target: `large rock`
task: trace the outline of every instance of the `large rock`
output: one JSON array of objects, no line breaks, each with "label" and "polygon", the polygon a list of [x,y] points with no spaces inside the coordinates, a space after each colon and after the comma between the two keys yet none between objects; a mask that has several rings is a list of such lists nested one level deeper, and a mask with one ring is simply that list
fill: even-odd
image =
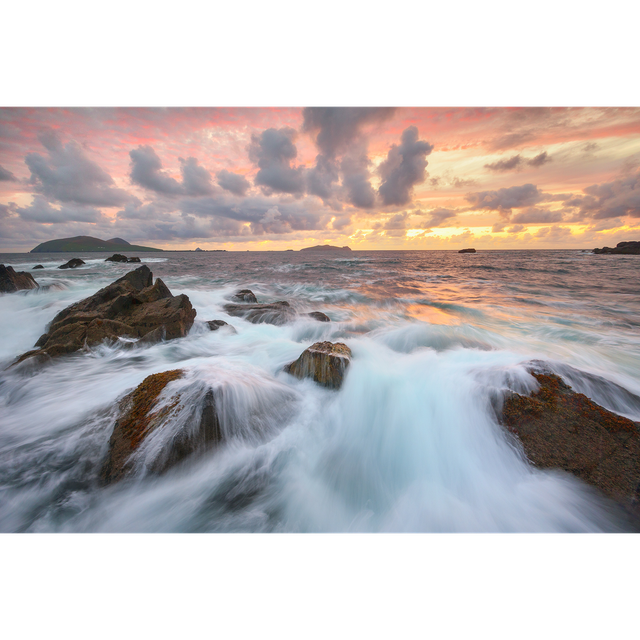
[{"label": "large rock", "polygon": [[247,289],[243,289],[238,291],[233,295],[231,299],[238,302],[257,303],[257,299],[255,295],[252,291]]},{"label": "large rock", "polygon": [[[167,421],[180,402],[180,394],[176,393],[164,403],[157,402],[168,384],[183,377],[183,370],[172,370],[148,376],[136,389],[121,400],[119,406],[119,415],[109,442],[109,450],[101,471],[101,480],[105,485],[117,482],[134,470],[134,462],[133,457],[144,441]],[[171,441],[170,448],[159,455],[152,458],[149,471],[160,474],[180,462],[193,453],[205,450],[221,441],[222,435],[217,415],[213,393],[210,389],[204,397],[196,429],[182,429]]]},{"label": "large rock", "polygon": [[513,392],[506,398],[501,413],[501,422],[519,439],[529,460],[536,466],[542,468],[558,468],[569,472],[596,487],[609,497],[629,507],[637,509],[640,478],[640,424],[606,410],[582,394],[576,393],[557,376],[553,374],[531,372],[539,384],[539,390],[528,397]]},{"label": "large rock", "polygon": [[337,389],[341,387],[347,369],[350,363],[351,351],[348,346],[343,343],[319,342],[305,350],[297,360],[285,366],[284,371],[301,379],[307,377],[312,379],[323,386],[333,389]]},{"label": "large rock", "polygon": [[87,346],[97,345],[106,339],[114,340],[120,337],[140,338],[145,342],[153,342],[185,336],[193,324],[196,313],[186,295],[174,296],[159,277],[154,284],[152,274],[146,265],[128,273],[92,296],[70,306],[56,315],[45,334],[41,336],[35,345],[36,349],[21,356],[18,362],[33,356],[54,356],[75,351]]},{"label": "large rock", "polygon": [[325,314],[322,312],[316,311],[311,312],[307,313],[307,317],[308,316],[315,320],[322,322],[330,322],[330,318]]},{"label": "large rock", "polygon": [[476,249],[474,248],[468,248],[460,250],[459,249],[458,253],[476,253]]},{"label": "large rock", "polygon": [[211,320],[205,322],[205,323],[211,331],[216,331],[221,328],[228,328],[233,334],[237,333],[234,327],[226,322],[221,320]]},{"label": "large rock", "polygon": [[44,266],[40,264],[33,266],[34,271],[36,269],[44,269]]},{"label": "large rock", "polygon": [[615,248],[604,247],[600,249],[597,248],[593,250],[593,254],[610,254],[633,255],[640,255],[640,241],[625,241],[617,244]]},{"label": "large rock", "polygon": [[83,260],[78,258],[75,258],[70,260],[66,263],[58,267],[58,269],[63,269],[76,268],[86,263]]},{"label": "large rock", "polygon": [[104,261],[115,262],[125,263],[129,260],[128,259],[125,255],[116,253],[106,259]]},{"label": "large rock", "polygon": [[282,325],[294,319],[296,315],[295,311],[291,308],[288,302],[284,301],[280,301],[268,304],[228,304],[224,305],[225,311],[230,315],[243,318],[248,321],[255,324],[266,323],[276,325]]},{"label": "large rock", "polygon": [[20,290],[26,290],[35,289],[39,287],[32,275],[27,272],[17,272],[10,266],[5,266],[4,264],[0,264],[0,293],[11,293]]}]

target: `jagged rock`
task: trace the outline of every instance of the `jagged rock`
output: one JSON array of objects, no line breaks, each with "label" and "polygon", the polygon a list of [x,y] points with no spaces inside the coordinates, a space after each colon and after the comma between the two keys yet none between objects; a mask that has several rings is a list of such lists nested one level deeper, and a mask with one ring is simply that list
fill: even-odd
[{"label": "jagged rock", "polygon": [[253,303],[257,303],[257,299],[254,293],[251,290],[246,289],[238,291],[233,295],[231,299],[235,301],[242,302]]},{"label": "jagged rock", "polygon": [[265,323],[276,325],[281,325],[291,320],[296,316],[295,312],[286,301],[281,301],[268,304],[228,304],[224,305],[225,311],[230,315],[243,318],[254,324]]},{"label": "jagged rock", "polygon": [[310,317],[318,321],[323,322],[330,322],[330,318],[325,314],[322,312],[316,311],[306,314]]},{"label": "jagged rock", "polygon": [[160,278],[152,285],[153,275],[146,265],[128,273],[92,296],[70,306],[56,315],[48,329],[35,344],[36,349],[23,354],[17,361],[18,363],[31,356],[50,357],[72,352],[87,346],[93,346],[107,339],[113,340],[123,336],[139,338],[144,342],[153,342],[185,336],[193,323],[196,313],[186,295],[174,296]]},{"label": "jagged rock", "polygon": [[323,386],[334,389],[340,388],[351,359],[351,351],[348,346],[343,343],[319,342],[305,350],[297,360],[285,366],[284,371],[299,378],[309,377]]},{"label": "jagged rock", "polygon": [[625,241],[617,244],[615,248],[604,247],[601,249],[593,249],[593,254],[610,254],[633,255],[640,255],[640,241]]},{"label": "jagged rock", "polygon": [[128,258],[124,255],[115,253],[117,254],[114,254],[110,257],[105,260],[105,261],[114,262],[124,263],[128,262]]},{"label": "jagged rock", "polygon": [[466,248],[468,249],[459,250],[458,253],[476,253],[476,252],[475,248]]},{"label": "jagged rock", "polygon": [[126,261],[129,263],[141,263],[141,259],[138,257],[131,257]]},{"label": "jagged rock", "polygon": [[[148,376],[136,389],[121,400],[119,406],[120,414],[116,422],[109,443],[109,450],[101,471],[101,480],[103,484],[109,484],[119,481],[133,470],[132,456],[147,438],[170,417],[180,400],[179,392],[166,403],[158,407],[158,400],[168,384],[183,377],[183,370],[172,370]],[[172,439],[169,451],[153,460],[150,471],[158,474],[162,473],[195,452],[204,450],[222,441],[222,434],[216,411],[213,392],[209,390],[205,395],[199,418],[199,424],[195,430],[185,429]]]},{"label": "jagged rock", "polygon": [[556,375],[531,372],[541,387],[529,397],[511,393],[506,399],[501,410],[500,421],[519,439],[529,460],[536,466],[542,468],[558,468],[569,472],[601,490],[605,494],[620,503],[637,509],[640,489],[640,424],[606,410],[582,394],[576,393]]},{"label": "jagged rock", "polygon": [[26,290],[35,289],[39,287],[32,275],[27,272],[17,272],[10,266],[5,266],[4,264],[0,264],[0,293],[11,293],[20,290]]},{"label": "jagged rock", "polygon": [[206,321],[207,325],[211,331],[215,331],[223,327],[228,327],[233,333],[237,333],[234,327],[226,322],[221,320],[212,320],[210,321]]},{"label": "jagged rock", "polygon": [[33,267],[34,271],[36,269],[44,269],[43,265],[40,264]]},{"label": "jagged rock", "polygon": [[85,264],[86,263],[82,260],[78,258],[75,258],[70,260],[66,263],[58,267],[58,269],[61,269],[76,268],[81,265]]}]

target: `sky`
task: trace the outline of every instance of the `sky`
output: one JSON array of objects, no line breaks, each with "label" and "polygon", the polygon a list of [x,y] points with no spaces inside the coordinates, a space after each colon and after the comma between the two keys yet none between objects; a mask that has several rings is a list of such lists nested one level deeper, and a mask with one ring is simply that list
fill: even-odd
[{"label": "sky", "polygon": [[0,108],[0,251],[24,252],[50,239],[86,235],[107,239],[119,237],[133,243],[168,249],[285,250],[321,244],[348,245],[354,250],[409,249],[587,249],[640,239],[640,109],[607,107],[457,108],[360,107],[272,108],[26,108]]}]

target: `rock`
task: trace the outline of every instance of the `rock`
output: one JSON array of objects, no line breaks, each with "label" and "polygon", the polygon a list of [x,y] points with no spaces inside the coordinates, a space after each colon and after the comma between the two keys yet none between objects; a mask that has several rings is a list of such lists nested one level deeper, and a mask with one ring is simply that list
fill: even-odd
[{"label": "rock", "polygon": [[68,261],[68,262],[63,265],[59,266],[58,269],[61,269],[76,268],[81,265],[85,264],[86,263],[82,260],[78,258],[75,258]]},{"label": "rock", "polygon": [[213,320],[209,321],[205,321],[211,331],[215,331],[223,327],[227,327],[232,330],[233,333],[237,333],[234,327],[226,322],[221,320]]},{"label": "rock", "polygon": [[458,253],[476,253],[476,252],[475,248],[466,248],[468,249],[459,250]]},{"label": "rock", "polygon": [[610,254],[633,255],[640,255],[640,241],[625,241],[617,244],[615,248],[604,247],[601,249],[594,249],[593,254]]},{"label": "rock", "polygon": [[[179,393],[170,398],[168,402],[158,407],[158,400],[168,384],[183,377],[183,370],[172,370],[148,376],[137,388],[122,399],[119,404],[119,415],[109,442],[109,450],[101,471],[101,482],[106,485],[119,481],[134,470],[132,456],[146,439],[171,416],[180,401]],[[193,453],[204,450],[222,441],[222,434],[216,411],[213,393],[210,389],[205,395],[199,413],[198,425],[195,430],[189,428],[181,430],[171,441],[169,450],[158,456],[152,461],[149,471],[161,474]]]},{"label": "rock", "polygon": [[12,293],[21,290],[26,290],[35,289],[39,287],[32,275],[27,272],[15,272],[14,268],[0,263],[0,293]]},{"label": "rock", "polygon": [[230,315],[238,317],[242,317],[253,324],[266,323],[276,325],[281,325],[291,320],[296,316],[295,312],[286,301],[280,301],[269,304],[228,304],[224,305],[224,309]]},{"label": "rock", "polygon": [[141,259],[138,257],[131,257],[126,261],[129,263],[141,263]]},{"label": "rock", "polygon": [[340,389],[352,355],[349,347],[342,343],[318,342],[306,349],[296,361],[285,366],[284,371],[299,378],[309,377],[323,386],[333,389]]},{"label": "rock", "polygon": [[105,260],[106,261],[111,262],[115,262],[124,263],[128,262],[128,258],[124,255],[115,253],[117,254],[114,254],[110,257]]},{"label": "rock", "polygon": [[41,336],[35,345],[36,349],[24,354],[16,362],[35,355],[52,357],[78,350],[86,346],[97,345],[106,339],[113,340],[124,336],[139,338],[144,342],[153,342],[185,336],[193,323],[196,313],[186,295],[173,296],[162,280],[158,278],[154,284],[151,270],[145,265],[127,274],[91,296],[66,308],[55,316],[46,333]]},{"label": "rock", "polygon": [[257,299],[254,293],[251,290],[246,289],[238,291],[233,295],[231,299],[235,301],[242,302],[253,303],[257,303]]},{"label": "rock", "polygon": [[322,312],[316,311],[306,314],[310,317],[318,321],[323,322],[330,322],[330,318],[325,314]]},{"label": "rock", "polygon": [[34,271],[36,269],[44,269],[43,265],[40,264],[33,267]]},{"label": "rock", "polygon": [[599,489],[607,496],[628,507],[637,508],[640,477],[640,424],[606,410],[582,394],[576,393],[555,374],[532,373],[540,385],[539,390],[528,397],[513,393],[507,397],[502,408],[500,420],[520,441],[529,460],[536,466],[542,468],[558,468],[571,473]]}]

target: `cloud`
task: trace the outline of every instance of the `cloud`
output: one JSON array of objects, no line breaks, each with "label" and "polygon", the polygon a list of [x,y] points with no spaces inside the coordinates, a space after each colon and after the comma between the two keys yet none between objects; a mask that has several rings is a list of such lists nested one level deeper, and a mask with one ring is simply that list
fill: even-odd
[{"label": "cloud", "polygon": [[73,205],[75,204],[65,205],[59,208],[53,207],[43,196],[37,195],[32,198],[32,204],[28,207],[16,207],[15,210],[22,219],[29,222],[48,223],[84,222],[95,223],[105,220],[103,214],[98,210],[92,207]]},{"label": "cloud", "polygon": [[583,189],[585,196],[575,196],[565,202],[566,206],[579,207],[579,211],[573,216],[572,221],[579,221],[587,218],[596,219],[604,219],[628,216],[640,219],[640,170],[634,174],[606,183],[592,185]]},{"label": "cloud", "polygon": [[532,158],[527,160],[527,164],[534,167],[538,167],[543,165],[551,161],[552,161],[552,157],[548,155],[549,154],[545,151]]},{"label": "cloud", "polygon": [[473,209],[495,210],[503,212],[510,212],[512,208],[517,208],[534,205],[546,199],[545,194],[532,184],[524,184],[526,185],[517,186],[491,191],[484,191],[467,194],[465,199],[469,202]]},{"label": "cloud", "polygon": [[383,227],[386,230],[402,230],[406,229],[406,225],[408,220],[409,215],[407,212],[404,212],[396,214],[387,220]]},{"label": "cloud", "polygon": [[524,143],[533,139],[535,136],[532,132],[526,131],[521,132],[517,132],[504,135],[494,139],[488,145],[491,150],[496,151],[504,150],[514,148],[520,146]]},{"label": "cloud", "polygon": [[197,159],[189,156],[186,160],[179,158],[181,164],[182,182],[183,191],[188,195],[197,196],[211,195],[214,191],[211,180],[211,174],[203,167],[198,165]]},{"label": "cloud", "polygon": [[370,175],[369,170],[370,162],[366,154],[363,150],[360,154],[356,154],[343,158],[340,166],[343,174],[343,186],[346,191],[348,202],[359,208],[368,209],[372,208],[375,203],[375,192],[370,182]]},{"label": "cloud", "polygon": [[105,206],[120,206],[130,200],[130,196],[126,191],[116,188],[113,179],[93,161],[87,157],[82,148],[73,141],[63,145],[55,132],[47,130],[38,137],[48,153],[46,158],[36,152],[25,155],[25,161],[31,173],[29,182],[34,185],[37,192],[55,201],[84,205]]},{"label": "cloud", "polygon": [[428,212],[430,218],[422,224],[423,228],[427,228],[436,227],[440,226],[445,220],[450,220],[456,217],[457,213],[456,210],[441,207],[435,209]]},{"label": "cloud", "polygon": [[275,193],[286,193],[299,196],[303,194],[305,189],[304,169],[302,167],[292,168],[290,162],[297,157],[297,150],[294,142],[296,135],[296,131],[289,127],[280,129],[268,128],[259,136],[252,134],[251,143],[248,149],[250,158],[259,168],[254,183],[261,187],[263,192],[268,195]]},{"label": "cloud", "polygon": [[551,161],[552,159],[546,151],[528,159],[518,154],[507,159],[498,161],[494,163],[485,164],[484,167],[494,172],[505,172],[520,168],[524,164],[537,168]]},{"label": "cloud", "polygon": [[426,156],[430,154],[434,147],[427,142],[418,140],[418,129],[413,125],[403,131],[400,145],[393,145],[389,151],[386,159],[379,165],[379,171],[382,181],[378,191],[382,199],[384,205],[403,205],[411,201],[413,188],[416,184],[420,184],[426,180]]},{"label": "cloud", "polygon": [[0,181],[17,181],[17,179],[13,173],[7,170],[0,165]]},{"label": "cloud", "polygon": [[517,224],[505,230],[509,233],[512,234],[516,234],[521,232],[525,230],[526,226],[522,224]]},{"label": "cloud", "polygon": [[247,179],[243,176],[226,170],[221,170],[216,174],[219,186],[237,196],[245,196],[251,185]]},{"label": "cloud", "polygon": [[516,224],[525,224],[548,223],[561,222],[563,219],[563,215],[561,211],[553,211],[531,207],[511,217],[510,222]]},{"label": "cloud", "polygon": [[150,190],[165,195],[178,195],[184,192],[179,182],[162,171],[162,162],[152,147],[142,145],[137,148],[130,151],[131,165],[131,171],[130,176],[133,183]]}]

